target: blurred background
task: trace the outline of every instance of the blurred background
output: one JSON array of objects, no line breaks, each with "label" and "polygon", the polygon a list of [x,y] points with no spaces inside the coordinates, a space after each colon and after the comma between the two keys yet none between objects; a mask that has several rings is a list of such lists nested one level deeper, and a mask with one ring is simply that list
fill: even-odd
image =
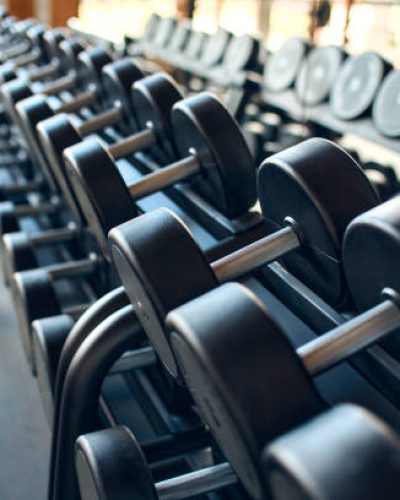
[{"label": "blurred background", "polygon": [[[396,0],[307,0],[113,0],[9,0],[4,2],[12,12],[19,17],[35,16],[52,25],[62,25],[71,17],[75,17],[85,31],[90,31],[116,42],[121,41],[125,33],[135,37],[140,36],[146,21],[153,11],[165,16],[176,15],[193,18],[194,29],[212,33],[218,25],[236,34],[248,33],[257,35],[264,40],[270,50],[274,50],[281,45],[283,41],[293,35],[312,38],[317,44],[332,44],[345,46],[352,53],[373,49],[385,56],[397,65],[400,59],[399,40],[400,2]],[[310,21],[310,13],[319,11],[320,27]]]}]

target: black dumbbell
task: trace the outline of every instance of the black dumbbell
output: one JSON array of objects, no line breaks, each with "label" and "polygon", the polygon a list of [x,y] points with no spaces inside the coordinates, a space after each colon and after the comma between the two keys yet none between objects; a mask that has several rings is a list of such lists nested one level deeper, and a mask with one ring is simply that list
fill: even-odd
[{"label": "black dumbbell", "polygon": [[[396,500],[399,486],[400,448],[399,438],[385,423],[364,409],[348,404],[331,409],[283,437],[277,439],[265,453],[263,462],[268,489],[268,498],[275,500],[301,498],[305,500],[321,500],[321,495],[328,500],[357,499],[374,500],[382,495],[389,500]],[[223,463],[155,483],[143,448],[141,449],[132,433],[123,426],[80,436],[77,442],[75,459],[82,500],[103,500],[140,498],[144,499],[185,498],[212,491],[236,483],[237,479],[229,464]]]},{"label": "black dumbbell", "polygon": [[[174,147],[169,138],[169,116],[172,105],[183,97],[176,85],[166,74],[159,73],[140,80],[141,73],[137,69],[129,80],[129,84],[120,95],[124,93],[123,106],[105,113],[86,122],[81,125],[75,125],[72,119],[63,114],[39,124],[37,131],[43,152],[54,175],[57,179],[69,209],[78,221],[82,219],[82,212],[64,167],[63,153],[66,148],[80,142],[84,136],[112,122],[125,121],[125,131],[143,129],[138,133],[134,133],[121,141],[108,147],[108,152],[115,159],[131,154],[139,149],[157,145],[166,158],[175,158]],[[132,105],[130,96],[131,88],[134,81],[136,81]],[[112,75],[108,75],[109,79],[115,82],[113,87],[117,87],[118,79]],[[117,93],[114,89],[113,94],[117,100]]]},{"label": "black dumbbell", "polygon": [[296,93],[301,103],[309,106],[313,106],[321,103],[328,99],[332,87],[336,80],[339,69],[345,57],[345,53],[341,48],[334,46],[328,46],[324,47],[316,47],[311,50],[302,64],[300,71],[296,79],[295,86]]},{"label": "black dumbbell", "polygon": [[[96,141],[87,141],[66,150],[64,154],[67,170],[80,205],[104,255],[108,255],[107,232],[115,226],[131,218],[139,213],[134,201],[180,181],[188,180],[196,191],[229,217],[239,216],[248,210],[255,202],[255,171],[249,150],[236,122],[222,104],[212,94],[204,93],[182,100],[174,105],[169,119],[172,124],[179,160],[127,186],[107,151]],[[152,118],[152,110],[146,111],[142,114]],[[108,200],[103,196],[106,187],[109,193]],[[95,172],[92,167],[94,161],[97,167]]]},{"label": "black dumbbell", "polygon": [[[14,110],[15,106],[18,102],[31,96],[36,93],[47,95],[57,95],[64,91],[69,91],[90,86],[94,82],[97,84],[101,75],[101,70],[105,64],[112,62],[111,57],[107,51],[99,46],[79,53],[77,61],[77,67],[76,72],[63,76],[52,82],[41,85],[37,90],[22,78],[8,82],[2,85],[0,91],[0,96],[8,114],[18,123]],[[98,85],[94,89],[92,85],[87,94],[92,95],[93,103],[96,98],[96,94],[99,90]],[[74,100],[69,101],[69,106],[73,105]]]},{"label": "black dumbbell", "polygon": [[[260,202],[267,226],[271,234],[216,261],[210,265],[182,221],[168,210],[160,209],[149,212],[112,230],[109,236],[110,247],[114,262],[130,299],[137,309],[137,313],[151,342],[165,366],[174,376],[178,376],[178,369],[164,327],[164,319],[170,310],[216,286],[221,282],[232,280],[274,260],[280,258],[295,275],[333,304],[344,302],[348,297],[341,261],[341,244],[344,231],[347,225],[354,217],[377,204],[378,197],[362,170],[347,153],[338,146],[324,139],[312,139],[268,158],[260,168],[258,181]],[[336,193],[342,193],[340,200]]]},{"label": "black dumbbell", "polygon": [[268,55],[263,75],[264,83],[267,91],[276,92],[284,91],[293,85],[298,74],[303,61],[310,48],[307,42],[297,37],[292,37],[284,43],[280,49],[273,54]]},{"label": "black dumbbell", "polygon": [[366,409],[350,404],[342,404],[325,412],[308,422],[274,441],[263,453],[263,468],[273,500],[287,500],[291,498],[301,498],[305,500],[318,500],[322,497],[328,500],[356,499],[373,500],[380,498],[395,500],[398,496],[400,481],[400,441],[398,435],[382,420]]},{"label": "black dumbbell", "polygon": [[[42,172],[47,182],[46,187],[54,193],[59,193],[62,187],[56,183],[63,179],[59,174],[56,178],[54,173],[43,154],[37,139],[36,123],[53,115],[54,111],[43,96],[37,95],[28,98],[17,104],[17,117],[25,134],[25,138],[30,146],[32,153],[35,153],[36,161],[41,167]],[[114,105],[116,104],[117,96],[119,91],[119,99],[124,102],[125,97],[123,86],[123,82],[133,75],[135,78],[141,75],[135,65],[127,60],[123,60],[112,64],[104,73],[110,77],[107,86],[110,92],[110,101],[114,96]],[[109,110],[86,122],[81,125],[83,132],[90,133],[98,127],[116,122],[120,116],[120,112]],[[72,111],[96,101],[96,96],[91,92],[81,94],[80,98],[76,98],[58,108],[58,112],[65,111]],[[1,224],[3,232],[18,230],[17,215],[13,210],[11,205],[2,208],[2,219]],[[91,61],[91,57],[86,57],[88,67],[95,66],[96,60],[101,59],[95,55],[95,62]],[[22,188],[18,185],[10,187],[17,189],[20,193],[25,188],[31,188],[25,184]],[[28,207],[27,210],[32,217],[36,212]],[[43,214],[43,207],[39,206],[37,215]],[[128,120],[127,113],[123,116]],[[38,186],[43,185],[40,180]],[[117,79],[121,76],[121,82]]]},{"label": "black dumbbell", "polygon": [[27,32],[26,35],[29,40],[32,47],[31,52],[8,61],[0,67],[0,81],[3,83],[21,76],[25,77],[31,82],[55,76],[61,70],[65,69],[55,57],[55,47],[65,39],[64,33],[60,29],[46,30],[44,26],[40,25],[32,26]]},{"label": "black dumbbell", "polygon": [[[282,329],[255,295],[248,289],[236,283],[227,283],[180,307],[168,315],[167,323],[171,333],[171,344],[188,387],[205,421],[229,462],[252,497],[263,498],[267,488],[260,464],[260,454],[263,447],[277,437],[303,423],[323,410],[324,404],[311,378],[320,374],[376,342],[400,326],[400,313],[398,305],[389,297],[372,309],[320,336],[295,350]],[[344,250],[344,262],[355,250],[348,247],[348,240],[357,230],[359,222],[356,218],[349,226],[345,237]],[[371,215],[362,214],[358,219],[367,220]]]},{"label": "black dumbbell", "polygon": [[344,120],[350,120],[358,118],[365,115],[369,112],[382,80],[389,70],[389,64],[380,56],[376,52],[369,51],[359,55],[350,57],[344,62],[330,95],[330,108],[333,114],[338,118]]},{"label": "black dumbbell", "polygon": [[[139,149],[154,144],[164,150],[166,156],[170,158],[176,156],[169,122],[170,111],[174,103],[180,100],[182,96],[173,81],[167,76],[163,74],[157,74],[137,82],[133,94],[135,117],[143,130],[115,144],[106,147],[94,141],[95,146],[106,157],[108,162],[111,156],[114,160],[127,155]],[[43,148],[51,165],[52,171],[62,189],[70,209],[81,226],[86,225],[81,215],[81,210],[68,181],[62,162],[62,152],[66,146],[80,140],[79,134],[99,126],[111,118],[115,122],[115,115],[125,117],[117,109],[117,113],[103,114],[85,123],[81,127],[73,125],[72,121],[66,116],[62,115],[40,124],[39,129]],[[56,229],[31,236],[19,233],[7,235],[3,233],[10,230],[15,233],[18,227],[16,212],[21,211],[25,207],[17,206],[13,207],[9,204],[2,204],[2,212],[1,216],[4,252],[2,258],[6,278],[10,279],[11,274],[18,270],[29,269],[36,261],[34,247],[67,241],[81,237],[76,228],[70,229],[66,228]],[[53,208],[54,204],[49,207],[45,206],[47,211]],[[37,210],[42,209],[44,204],[40,204]],[[28,205],[29,213],[34,213]],[[93,166],[92,159],[89,167]],[[95,168],[100,171],[99,167]]]},{"label": "black dumbbell", "polygon": [[[104,92],[107,96],[107,100],[111,104],[108,110],[96,115],[92,118],[81,123],[78,127],[74,127],[74,118],[62,113],[70,111],[72,107],[76,110],[88,104],[87,100],[83,103],[74,99],[72,104],[68,103],[55,111],[44,96],[36,95],[26,99],[16,105],[19,122],[27,143],[35,154],[37,160],[52,192],[60,192],[64,194],[63,188],[65,181],[62,174],[58,175],[57,169],[52,167],[52,161],[55,155],[61,156],[61,152],[51,150],[51,144],[47,145],[51,138],[46,136],[46,146],[42,146],[36,127],[38,123],[56,115],[63,115],[57,120],[50,122],[54,139],[59,141],[58,147],[63,148],[78,141],[79,136],[78,131],[84,134],[90,134],[100,129],[118,123],[125,124],[125,128],[132,127],[133,119],[129,108],[130,91],[132,84],[138,79],[142,77],[142,73],[130,59],[124,59],[105,65],[101,70],[97,68],[99,72],[99,78],[95,81],[97,88],[104,87]],[[51,153],[46,154],[49,148]]]},{"label": "black dumbbell", "polygon": [[230,466],[225,463],[197,470],[193,472],[155,483],[151,470],[151,457],[146,446],[140,446],[132,432],[125,427],[117,427],[78,437],[76,448],[76,467],[82,500],[109,500],[118,498],[118,500],[139,499],[147,500],[164,499],[172,499],[176,500],[189,498],[217,490],[236,483],[237,479]]}]

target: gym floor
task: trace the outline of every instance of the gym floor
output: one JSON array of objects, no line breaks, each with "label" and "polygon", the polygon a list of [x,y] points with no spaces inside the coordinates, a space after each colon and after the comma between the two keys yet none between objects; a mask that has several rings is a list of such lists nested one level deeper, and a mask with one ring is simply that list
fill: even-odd
[{"label": "gym floor", "polygon": [[2,284],[1,277],[0,292],[0,444],[2,460],[0,464],[0,500],[45,500],[46,496],[48,464],[49,460],[50,430],[43,411],[37,386],[28,368],[21,345],[15,316],[9,292]]}]

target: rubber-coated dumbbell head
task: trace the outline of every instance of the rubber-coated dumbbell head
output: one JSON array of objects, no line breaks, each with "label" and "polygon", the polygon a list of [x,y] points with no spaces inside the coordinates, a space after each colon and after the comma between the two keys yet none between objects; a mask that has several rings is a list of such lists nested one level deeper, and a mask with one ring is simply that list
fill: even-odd
[{"label": "rubber-coated dumbbell head", "polygon": [[343,245],[343,255],[345,272],[354,301],[359,310],[366,310],[379,302],[382,298],[383,289],[392,290],[398,294],[400,290],[400,271],[396,263],[400,245],[400,217],[399,208],[400,196],[396,197],[362,214],[351,223],[346,232]]},{"label": "rubber-coated dumbbell head", "polygon": [[104,93],[106,106],[119,106],[123,114],[123,126],[128,133],[137,129],[135,114],[132,110],[131,93],[133,84],[144,77],[143,73],[137,65],[129,58],[125,58],[106,65],[102,70],[102,85]]},{"label": "rubber-coated dumbbell head", "polygon": [[24,348],[27,358],[31,366],[33,366],[33,361],[31,347],[31,323],[36,319],[45,317],[58,315],[62,312],[60,306],[51,277],[46,271],[39,269],[34,269],[15,274],[11,283],[11,289],[13,294],[14,304]]},{"label": "rubber-coated dumbbell head", "polygon": [[365,409],[349,404],[343,404],[325,412],[273,442],[263,453],[265,475],[270,485],[272,498],[276,500],[318,500],[322,498],[329,500],[353,499],[374,500],[381,497],[387,500],[394,500],[398,498],[398,492],[400,472],[400,441],[397,435],[381,420]]},{"label": "rubber-coated dumbbell head", "polygon": [[356,216],[379,203],[377,194],[360,167],[344,150],[323,139],[311,139],[268,158],[260,167],[258,181],[258,190],[261,207],[269,230],[274,231],[284,226],[286,220],[292,220],[299,229],[302,243],[301,249],[284,257],[283,261],[294,274],[304,280],[314,289],[333,303],[339,303],[344,294],[345,287],[341,259],[341,250],[342,238],[347,225]]},{"label": "rubber-coated dumbbell head", "polygon": [[237,284],[228,283],[181,307],[169,314],[167,323],[171,331],[172,343],[184,377],[202,415],[225,456],[253,498],[264,498],[267,488],[260,462],[260,455],[265,444],[307,420],[322,410],[324,405],[308,374],[282,329],[265,310],[263,306],[249,290]]}]

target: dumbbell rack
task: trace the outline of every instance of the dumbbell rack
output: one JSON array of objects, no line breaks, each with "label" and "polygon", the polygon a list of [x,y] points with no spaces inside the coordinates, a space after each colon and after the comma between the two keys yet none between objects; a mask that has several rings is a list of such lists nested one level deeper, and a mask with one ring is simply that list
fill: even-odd
[{"label": "dumbbell rack", "polygon": [[[170,412],[166,407],[154,381],[154,369],[147,368],[108,376],[104,382],[100,405],[100,426],[124,424],[133,429],[139,440],[148,443],[163,435],[189,432],[199,426],[199,418],[193,413],[181,417]],[[316,383],[324,400],[329,404],[349,399],[362,405],[379,415],[400,431],[400,360],[379,346],[375,346],[317,378]],[[349,318],[339,313],[324,302],[278,263],[273,263],[239,281],[246,284],[274,314],[278,322],[283,325],[290,340],[297,347]],[[236,221],[229,220],[204,201],[185,184],[177,184],[160,193],[149,196],[136,203],[143,213],[164,205],[182,217],[209,258],[214,259],[241,244],[265,233],[262,217],[255,211]],[[143,153],[137,153],[128,160],[119,160],[118,165],[125,179],[130,182],[160,168],[156,160]],[[207,452],[200,452],[189,459],[173,459],[154,473],[161,478],[209,465],[213,457]],[[65,296],[76,297],[77,293],[89,295],[93,301],[104,292],[103,286],[83,281],[66,287]],[[42,256],[43,264],[80,257],[79,249],[72,247],[45,249]],[[290,90],[290,96],[284,100],[282,95],[275,99],[269,95],[267,99],[269,106],[286,111],[293,94]],[[306,118],[330,129],[332,125],[321,118],[322,110],[318,107]],[[123,138],[116,129],[110,128],[99,137],[107,143]],[[205,498],[248,498],[235,488],[227,494],[209,494]],[[291,117],[304,119],[304,110],[290,102]],[[112,271],[108,277],[108,285],[118,283]],[[38,222],[41,229],[50,226],[44,217]],[[371,139],[367,123],[365,132],[358,135]],[[341,133],[346,131],[338,126],[331,129]],[[82,118],[89,118],[90,112],[82,111]],[[394,142],[382,138],[381,144]],[[91,241],[84,244],[90,250]]]},{"label": "dumbbell rack", "polygon": [[[125,424],[134,430],[141,442],[150,442],[160,436],[175,433],[186,432],[196,427],[198,421],[193,414],[183,419],[167,410],[152,381],[151,368],[112,375],[105,380],[100,404],[102,425]],[[400,429],[399,387],[400,375],[400,363],[376,345],[364,353],[319,377],[317,383],[323,397],[329,403],[351,399],[371,409],[383,417],[396,428]],[[346,318],[331,308],[276,262],[253,275],[243,280],[274,313],[279,321],[285,326],[289,337],[296,347],[321,333],[343,322]],[[229,221],[183,184],[179,184],[161,193],[154,194],[138,202],[140,209],[145,212],[160,206],[166,206],[177,212],[185,221],[209,257],[216,258],[221,250],[226,251],[241,239],[243,244],[246,238],[261,236],[265,231],[261,218],[256,211],[239,220]],[[128,160],[119,160],[118,164],[125,178],[130,181],[160,168],[154,160],[143,153],[137,153]],[[211,457],[202,453],[193,455],[189,463],[186,459],[174,460],[160,471],[160,478],[173,472],[183,472],[209,464]],[[48,263],[74,257],[68,249],[63,249],[60,257],[53,248],[42,257]],[[102,140],[118,140],[122,136],[111,127],[102,136]],[[78,292],[79,284],[75,283],[67,295],[74,296]],[[45,227],[46,219],[40,222]]]}]

